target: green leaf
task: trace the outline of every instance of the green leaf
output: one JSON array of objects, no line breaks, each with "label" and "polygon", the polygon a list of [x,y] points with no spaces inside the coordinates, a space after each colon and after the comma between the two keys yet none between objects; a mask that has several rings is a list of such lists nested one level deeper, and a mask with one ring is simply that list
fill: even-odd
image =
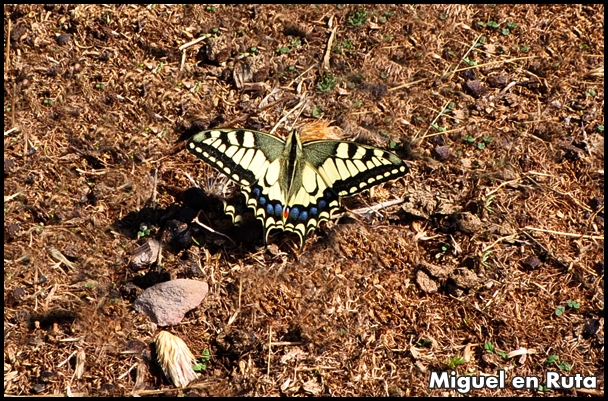
[{"label": "green leaf", "polygon": [[432,340],[424,338],[422,338],[416,342],[416,345],[420,347],[427,347],[431,345],[432,344]]},{"label": "green leaf", "polygon": [[323,75],[319,80],[317,86],[318,89],[322,92],[327,93],[325,92],[330,92],[334,87],[337,81],[337,78],[330,74],[326,74],[328,75]]},{"label": "green leaf", "polygon": [[555,362],[559,360],[559,357],[556,355],[551,355],[545,360],[545,364],[548,365],[554,364]]},{"label": "green leaf", "polygon": [[440,126],[435,123],[431,125],[433,126],[432,127],[438,131],[439,132],[445,132],[447,130],[445,126]]},{"label": "green leaf", "polygon": [[322,118],[324,114],[320,106],[316,105],[315,105],[312,110],[311,112],[312,116],[318,119]]},{"label": "green leaf", "polygon": [[484,343],[484,348],[487,353],[494,353],[495,347],[493,343],[488,341]]},{"label": "green leaf", "polygon": [[368,16],[367,11],[366,11],[362,9],[357,9],[352,13],[351,13],[348,19],[348,22],[354,27],[360,26],[361,25],[366,22],[367,14]]},{"label": "green leaf", "polygon": [[574,309],[576,310],[580,308],[580,305],[577,301],[569,300],[565,302],[569,308]]},{"label": "green leaf", "polygon": [[559,305],[555,310],[555,315],[557,316],[561,316],[565,311],[565,307],[561,305]]},{"label": "green leaf", "polygon": [[464,358],[462,357],[454,357],[450,359],[447,364],[450,369],[454,369],[458,366],[464,364]]}]

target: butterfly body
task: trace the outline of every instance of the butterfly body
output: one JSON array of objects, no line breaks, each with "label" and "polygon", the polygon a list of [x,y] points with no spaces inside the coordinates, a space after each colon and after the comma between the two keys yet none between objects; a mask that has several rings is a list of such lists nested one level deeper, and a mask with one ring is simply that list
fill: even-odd
[{"label": "butterfly body", "polygon": [[[186,146],[188,150],[240,185],[248,206],[253,209],[256,217],[262,221],[265,232],[264,240],[267,242],[269,232],[275,228],[296,233],[300,237],[301,245],[310,232],[314,231],[320,222],[331,219],[340,206],[340,196],[349,196],[383,182],[397,178],[407,172],[407,165],[399,157],[380,149],[347,141],[319,140],[302,143],[298,131],[292,129],[286,140],[261,132],[244,129],[233,129],[223,128],[203,131],[189,139]],[[238,222],[237,212],[233,206],[227,204],[224,210]]]}]

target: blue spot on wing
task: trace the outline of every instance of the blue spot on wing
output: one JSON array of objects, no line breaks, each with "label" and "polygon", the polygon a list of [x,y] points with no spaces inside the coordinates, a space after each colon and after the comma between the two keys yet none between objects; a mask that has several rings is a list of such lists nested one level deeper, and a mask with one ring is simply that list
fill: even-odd
[{"label": "blue spot on wing", "polygon": [[300,213],[300,212],[298,207],[293,207],[290,212],[289,215],[289,219],[293,220],[297,220]]}]

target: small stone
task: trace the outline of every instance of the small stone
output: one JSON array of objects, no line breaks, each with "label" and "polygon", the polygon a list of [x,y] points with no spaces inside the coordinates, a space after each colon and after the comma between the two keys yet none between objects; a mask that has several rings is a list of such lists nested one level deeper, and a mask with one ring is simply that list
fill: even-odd
[{"label": "small stone", "polygon": [[57,44],[61,46],[67,45],[71,39],[69,34],[65,33],[60,33],[62,34],[57,35],[56,40]]},{"label": "small stone", "polygon": [[523,260],[522,261],[523,266],[526,268],[531,269],[535,269],[539,267],[542,263],[540,259],[536,256],[534,255],[530,255],[532,256],[529,256]]},{"label": "small stone", "polygon": [[419,270],[416,275],[416,282],[421,290],[427,293],[436,293],[439,288],[438,284],[427,274],[423,270]]},{"label": "small stone", "polygon": [[601,198],[597,197],[590,198],[589,205],[594,212],[597,212],[603,205],[603,201]]},{"label": "small stone", "polygon": [[601,326],[601,324],[599,320],[594,318],[590,318],[585,324],[583,330],[583,335],[587,338],[588,338],[596,334],[599,330]]},{"label": "small stone", "polygon": [[474,288],[477,284],[479,280],[476,274],[470,270],[465,268],[460,268],[454,270],[450,276],[450,277],[454,282],[457,286],[465,289],[469,289]]},{"label": "small stone", "polygon": [[133,251],[131,259],[131,267],[136,271],[143,269],[144,267],[153,263],[156,261],[160,250],[160,242],[154,239],[148,239],[148,241]]},{"label": "small stone", "polygon": [[488,93],[488,89],[485,87],[483,85],[479,80],[470,80],[472,81],[467,81],[464,85],[464,89],[474,97],[479,98],[486,95]]},{"label": "small stone", "polygon": [[469,212],[465,212],[459,214],[455,216],[456,218],[456,224],[459,230],[465,233],[470,235],[474,234],[478,232],[482,229],[482,223],[480,219],[476,216]]},{"label": "small stone", "polygon": [[449,146],[438,146],[433,149],[433,150],[437,160],[442,161],[443,161],[447,160],[450,156],[450,150]]},{"label": "small stone", "polygon": [[498,88],[502,88],[506,86],[508,83],[508,77],[504,75],[500,74],[502,75],[492,75],[487,78],[487,82],[490,87]]},{"label": "small stone", "polygon": [[444,279],[448,277],[452,272],[453,268],[447,266],[443,266],[437,265],[424,261],[420,261],[417,266],[425,271],[433,277],[440,279]]}]

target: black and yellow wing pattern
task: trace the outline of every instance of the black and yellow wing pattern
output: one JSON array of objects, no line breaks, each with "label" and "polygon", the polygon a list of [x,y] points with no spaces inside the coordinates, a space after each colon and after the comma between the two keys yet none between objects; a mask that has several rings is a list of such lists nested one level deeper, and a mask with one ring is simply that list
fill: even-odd
[{"label": "black and yellow wing pattern", "polygon": [[[308,234],[316,229],[320,222],[331,219],[340,206],[340,197],[352,195],[376,185],[404,175],[408,170],[406,163],[392,153],[373,147],[346,141],[330,140],[318,140],[302,143],[298,130],[292,130],[286,140],[262,132],[244,129],[219,128],[200,132],[188,140],[186,146],[189,151],[240,185],[248,206],[253,209],[256,217],[261,220],[265,231],[264,239],[267,243],[269,233],[273,228],[294,232],[300,237],[301,246]],[[226,205],[225,210],[234,220],[237,214],[233,206]]]}]

